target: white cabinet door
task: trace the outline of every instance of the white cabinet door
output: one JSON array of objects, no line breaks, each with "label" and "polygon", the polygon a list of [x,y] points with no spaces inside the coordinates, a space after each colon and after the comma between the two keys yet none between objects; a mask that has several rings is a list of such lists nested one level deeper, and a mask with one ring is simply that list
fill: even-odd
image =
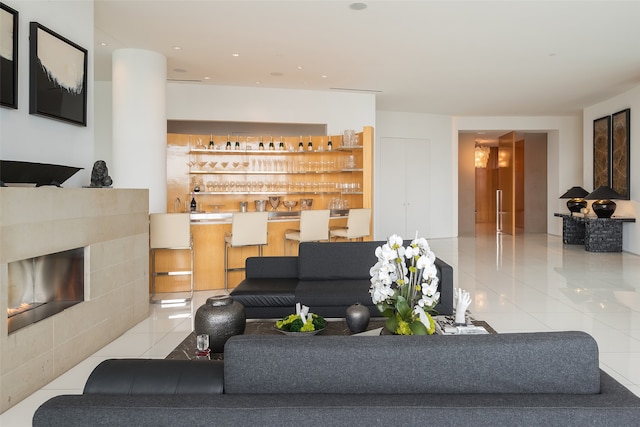
[{"label": "white cabinet door", "polygon": [[379,177],[379,202],[380,232],[382,240],[393,234],[397,234],[406,239],[413,239],[417,232],[420,237],[429,237],[430,231],[430,209],[438,209],[438,206],[430,206],[430,188],[431,184],[430,169],[430,141],[425,139],[393,138],[382,138],[378,163]]}]

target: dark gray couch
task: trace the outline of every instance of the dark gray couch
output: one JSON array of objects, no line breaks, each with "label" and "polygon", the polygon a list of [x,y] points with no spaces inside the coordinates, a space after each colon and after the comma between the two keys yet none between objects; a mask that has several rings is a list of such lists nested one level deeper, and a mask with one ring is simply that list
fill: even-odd
[{"label": "dark gray couch", "polygon": [[[376,263],[375,248],[385,243],[384,241],[371,241],[367,242],[336,242],[328,243],[306,242],[300,243],[298,257],[251,257],[246,260],[246,277],[231,293],[232,298],[244,305],[247,318],[280,318],[292,313],[297,302],[310,307],[312,312],[325,317],[344,317],[346,308],[357,302],[368,307],[372,316],[380,316],[379,312],[373,304],[369,293],[370,281],[370,268]],[[449,315],[453,313],[453,268],[440,259],[436,259],[439,279],[440,302],[435,308],[438,314]]]},{"label": "dark gray couch", "polygon": [[[364,337],[342,336],[291,337],[283,336],[234,336],[226,343],[224,362],[167,361],[163,360],[109,361],[98,367],[90,377],[83,395],[57,396],[44,403],[34,414],[34,426],[229,426],[386,426],[390,425],[489,426],[534,426],[547,425],[578,426],[637,426],[640,419],[640,399],[598,368],[598,347],[590,335],[580,332],[541,333],[463,336],[394,336]],[[184,386],[194,381],[193,388]]]}]

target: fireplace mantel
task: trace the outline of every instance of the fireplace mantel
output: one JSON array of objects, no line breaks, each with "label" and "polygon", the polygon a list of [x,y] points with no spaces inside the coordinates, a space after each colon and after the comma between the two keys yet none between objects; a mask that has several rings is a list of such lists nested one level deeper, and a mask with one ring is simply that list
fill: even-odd
[{"label": "fireplace mantel", "polygon": [[[89,356],[148,316],[148,268],[148,189],[71,188],[43,187],[34,188],[6,187],[0,189],[0,305],[2,312],[0,319],[0,414]],[[6,313],[8,280],[8,263],[71,249],[86,247],[84,301],[53,316],[8,334]]]}]

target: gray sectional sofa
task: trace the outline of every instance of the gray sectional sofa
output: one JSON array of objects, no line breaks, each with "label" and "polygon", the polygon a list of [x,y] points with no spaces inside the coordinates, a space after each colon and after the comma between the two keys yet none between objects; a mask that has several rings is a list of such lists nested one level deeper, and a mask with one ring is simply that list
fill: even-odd
[{"label": "gray sectional sofa", "polygon": [[[299,256],[283,257],[251,257],[246,260],[246,277],[231,293],[232,298],[244,305],[247,318],[280,318],[292,313],[297,301],[309,307],[311,311],[324,317],[344,317],[346,308],[357,302],[368,307],[372,316],[380,316],[379,312],[373,304],[369,293],[370,281],[370,268],[376,263],[375,248],[385,243],[384,241],[368,241],[366,242],[334,242],[328,243],[304,242],[299,245]],[[438,314],[449,315],[453,314],[453,268],[445,262],[437,258],[436,263],[439,278],[440,302],[435,308]]]},{"label": "gray sectional sofa", "polygon": [[590,335],[580,332],[542,333],[462,336],[319,336],[305,337],[273,336],[234,336],[226,343],[224,361],[112,360],[104,362],[91,374],[83,394],[53,397],[34,413],[33,426],[212,426],[387,426],[391,425],[488,426],[530,426],[551,425],[574,426],[631,426],[640,423],[640,398],[599,369],[597,344]]}]

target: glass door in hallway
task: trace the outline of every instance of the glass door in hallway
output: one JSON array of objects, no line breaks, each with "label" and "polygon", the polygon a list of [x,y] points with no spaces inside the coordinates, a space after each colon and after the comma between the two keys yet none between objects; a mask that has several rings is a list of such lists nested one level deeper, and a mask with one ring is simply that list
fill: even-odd
[{"label": "glass door in hallway", "polygon": [[516,234],[516,188],[515,159],[516,149],[515,132],[510,132],[499,137],[498,148],[498,176],[496,194],[496,231],[512,235]]}]

